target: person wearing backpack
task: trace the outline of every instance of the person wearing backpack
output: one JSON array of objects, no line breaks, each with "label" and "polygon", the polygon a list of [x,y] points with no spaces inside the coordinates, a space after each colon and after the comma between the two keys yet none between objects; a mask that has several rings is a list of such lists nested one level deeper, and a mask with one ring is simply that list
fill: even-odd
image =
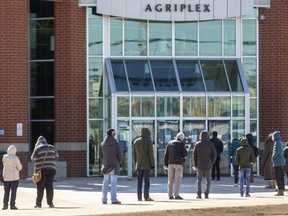
[{"label": "person wearing backpack", "polygon": [[[215,180],[215,176],[217,177],[217,181],[221,180],[220,179],[221,174],[220,173],[220,168],[221,154],[223,151],[223,144],[222,140],[221,140],[217,137],[218,135],[217,131],[215,131],[211,134],[213,135],[209,142],[211,142],[213,143],[217,153],[217,155],[215,163],[213,165],[211,177],[212,177],[212,180]],[[217,174],[215,172],[216,170]]]}]

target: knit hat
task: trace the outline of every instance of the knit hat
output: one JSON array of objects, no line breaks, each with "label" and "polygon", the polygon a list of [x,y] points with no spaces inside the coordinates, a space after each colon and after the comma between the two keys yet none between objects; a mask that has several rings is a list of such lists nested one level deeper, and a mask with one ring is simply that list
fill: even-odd
[{"label": "knit hat", "polygon": [[[112,135],[113,131],[116,131],[112,128],[111,128],[106,131],[107,135],[112,136],[114,135]],[[114,134],[115,136],[115,133]]]}]

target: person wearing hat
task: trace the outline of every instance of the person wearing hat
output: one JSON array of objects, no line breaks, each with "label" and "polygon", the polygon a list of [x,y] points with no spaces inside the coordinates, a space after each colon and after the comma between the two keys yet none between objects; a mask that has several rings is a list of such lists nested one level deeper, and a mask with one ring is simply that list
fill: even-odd
[{"label": "person wearing hat", "polygon": [[119,143],[115,138],[116,132],[114,129],[111,128],[106,131],[107,136],[104,139],[100,146],[99,152],[99,156],[102,161],[101,175],[102,173],[104,177],[103,179],[102,192],[102,202],[103,204],[107,204],[107,197],[108,191],[109,181],[111,181],[111,189],[110,193],[111,197],[111,203],[114,204],[121,204],[121,203],[117,198],[117,179],[120,172],[121,163],[122,159],[122,152]]},{"label": "person wearing hat", "polygon": [[246,197],[250,197],[250,181],[251,169],[251,165],[255,162],[255,158],[254,154],[253,149],[249,146],[247,138],[242,138],[240,141],[240,146],[236,151],[236,160],[239,166],[240,184],[240,194],[242,198],[244,194],[244,178],[245,176],[246,186],[246,191],[245,195]]}]

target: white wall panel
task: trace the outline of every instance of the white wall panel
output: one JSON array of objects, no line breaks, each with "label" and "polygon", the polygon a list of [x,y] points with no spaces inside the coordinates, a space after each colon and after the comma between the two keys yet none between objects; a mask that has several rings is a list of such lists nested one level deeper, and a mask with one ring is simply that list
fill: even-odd
[{"label": "white wall panel", "polygon": [[[131,16],[131,18],[141,19],[142,17],[141,18],[142,13],[140,12],[142,12],[142,8],[138,1],[132,0],[126,0],[126,12],[130,11],[129,14]],[[124,15],[127,16],[128,14]]]},{"label": "white wall panel", "polygon": [[[198,20],[200,19],[200,15],[199,13],[191,12],[186,12],[185,20]],[[193,5],[196,4],[200,4],[201,1],[199,0],[186,0],[186,4],[189,5],[189,4]]]},{"label": "white wall panel", "polygon": [[222,0],[222,2],[220,3],[216,3],[215,1],[214,8],[214,19],[220,19],[228,17],[228,7],[227,2],[230,0]]},{"label": "white wall panel", "polygon": [[[112,0],[111,5],[111,12],[114,16],[118,16],[123,17],[127,15],[126,10],[126,0]],[[131,13],[131,11],[128,12]]]},{"label": "white wall panel", "polygon": [[[173,11],[171,13],[171,20],[185,20],[185,15],[187,11],[187,8],[182,9],[182,12],[181,9],[181,3],[183,6],[184,4],[186,8],[186,5],[187,7],[186,2],[185,0],[177,0],[177,4],[180,5],[177,7],[179,7],[177,12]],[[171,3],[175,2],[176,1],[171,1]]]},{"label": "white wall panel", "polygon": [[[202,12],[200,14],[200,20],[213,20],[214,14],[214,0],[206,0],[204,1],[200,1],[201,9]],[[205,9],[201,6],[203,6],[203,4],[208,4],[210,5],[209,9],[210,7],[210,11],[209,13],[207,12],[202,11]],[[218,4],[222,4],[223,0],[219,1],[218,0]]]},{"label": "white wall panel", "polygon": [[152,12],[147,11],[146,13],[145,10],[145,9],[148,4],[153,5],[157,4],[156,3],[156,0],[142,0],[141,5],[142,3],[142,19],[147,20],[156,20],[156,13],[154,9],[153,8]]},{"label": "white wall panel", "polygon": [[227,1],[228,7],[228,17],[236,17],[241,16],[241,0],[229,0]]}]

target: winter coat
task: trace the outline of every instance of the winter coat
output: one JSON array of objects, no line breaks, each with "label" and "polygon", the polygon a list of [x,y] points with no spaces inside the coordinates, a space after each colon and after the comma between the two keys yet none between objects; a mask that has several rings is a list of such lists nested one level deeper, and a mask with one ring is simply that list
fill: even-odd
[{"label": "winter coat", "polygon": [[169,166],[167,165],[171,164],[183,165],[184,162],[186,157],[187,157],[187,151],[185,147],[185,145],[180,139],[176,139],[171,141],[167,144],[166,149],[164,155],[164,162],[165,166]]},{"label": "winter coat", "polygon": [[106,168],[112,166],[115,170],[115,175],[119,175],[120,173],[120,168],[122,160],[122,152],[119,143],[113,136],[107,135],[104,139],[100,146],[99,153],[99,155],[102,160],[102,170],[104,169],[108,169]]},{"label": "winter coat", "polygon": [[253,163],[255,163],[255,158],[254,153],[251,147],[249,146],[248,141],[246,138],[242,138],[244,139],[241,139],[240,144],[241,145],[236,151],[236,160],[238,164],[240,169],[245,168],[250,168]]},{"label": "winter coat", "polygon": [[19,173],[22,169],[22,165],[19,159],[16,155],[17,150],[15,146],[14,145],[10,145],[7,150],[7,154],[4,154],[2,159],[3,165],[3,180],[6,181],[16,181],[20,179],[20,177]]},{"label": "winter coat", "polygon": [[284,145],[282,141],[280,136],[280,132],[277,131],[273,133],[274,147],[273,145],[272,159],[273,167],[281,166],[285,166],[285,159],[283,155],[283,147]]},{"label": "winter coat", "polygon": [[147,170],[154,169],[155,165],[154,153],[152,140],[151,137],[151,133],[149,129],[144,127],[141,131],[141,136],[136,139],[133,144],[133,157],[135,164],[135,168],[138,170]]},{"label": "winter coat", "polygon": [[[56,161],[60,160],[59,159],[59,155],[56,149],[53,145],[49,145],[46,140],[43,136],[39,136],[35,145],[35,147],[31,156],[31,160],[35,163],[34,166],[34,170],[45,169],[52,169],[56,170]],[[47,154],[46,158],[45,159],[46,152]],[[44,164],[43,162],[44,160]]]},{"label": "winter coat", "polygon": [[212,169],[214,163],[215,163],[217,155],[217,153],[215,149],[214,144],[212,143],[207,139],[208,140],[203,140],[196,143],[195,146],[193,154],[194,164],[194,166],[198,169]]},{"label": "winter coat", "polygon": [[217,136],[218,135],[214,136],[210,139],[210,143],[211,141],[214,145],[215,149],[217,153],[217,155],[218,159],[223,151],[223,143],[219,138],[218,140]]},{"label": "winter coat", "polygon": [[272,154],[274,143],[272,140],[271,136],[270,138],[267,139],[265,143],[264,148],[262,159],[263,172],[264,176],[264,180],[271,180],[275,179],[274,170],[271,158],[272,156]]},{"label": "winter coat", "polygon": [[237,161],[236,160],[236,156],[235,158],[236,154],[237,147],[238,149],[240,146],[240,141],[236,138],[234,139],[233,140],[230,146],[230,153],[231,161],[232,165],[238,165]]},{"label": "winter coat", "polygon": [[255,157],[258,157],[259,153],[259,150],[257,146],[255,146],[253,139],[253,134],[249,133],[245,135],[247,136],[246,137],[248,141],[248,144],[252,149]]}]

